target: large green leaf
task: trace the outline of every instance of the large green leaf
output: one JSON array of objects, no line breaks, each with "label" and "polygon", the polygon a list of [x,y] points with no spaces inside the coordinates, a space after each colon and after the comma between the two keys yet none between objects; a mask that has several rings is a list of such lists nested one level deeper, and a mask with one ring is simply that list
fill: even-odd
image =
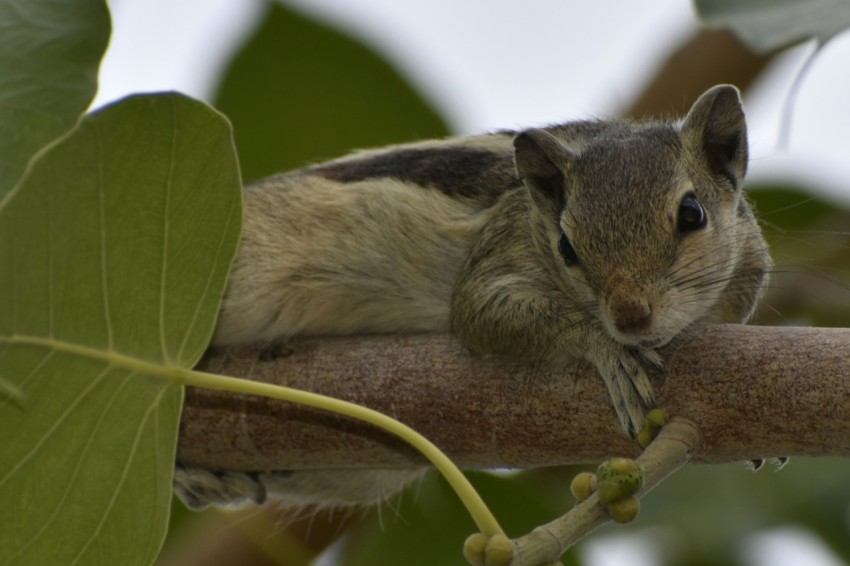
[{"label": "large green leaf", "polygon": [[209,341],[241,224],[241,197],[237,163],[228,122],[210,108],[176,94],[131,98],[86,118],[75,132],[47,152],[0,206],[0,376],[16,385],[22,396],[0,398],[0,428],[4,435],[0,459],[0,558],[2,564],[150,564],[159,552],[167,525],[182,388],[167,381],[169,367],[193,367]]},{"label": "large green leaf", "polygon": [[850,26],[850,3],[845,0],[694,0],[700,18],[709,26],[729,28],[753,50],[761,52],[766,52],[815,37],[822,44],[841,31]]},{"label": "large green leaf", "polygon": [[90,103],[96,91],[98,67],[109,37],[109,17],[104,0],[0,0],[0,200],[19,179],[33,154],[50,142],[71,129]]}]

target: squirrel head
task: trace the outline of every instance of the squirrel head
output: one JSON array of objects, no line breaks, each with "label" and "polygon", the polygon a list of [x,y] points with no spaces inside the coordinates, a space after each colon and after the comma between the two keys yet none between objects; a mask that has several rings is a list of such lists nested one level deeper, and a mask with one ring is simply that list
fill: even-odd
[{"label": "squirrel head", "polygon": [[528,190],[540,221],[546,226],[540,248],[549,257],[556,284],[565,289],[583,309],[596,316],[611,336],[625,345],[661,346],[690,324],[706,316],[721,299],[740,264],[746,260],[741,239],[752,234],[755,223],[741,194],[747,163],[746,125],[738,89],[722,84],[704,93],[680,122],[583,122],[521,132],[514,139],[516,169]]}]

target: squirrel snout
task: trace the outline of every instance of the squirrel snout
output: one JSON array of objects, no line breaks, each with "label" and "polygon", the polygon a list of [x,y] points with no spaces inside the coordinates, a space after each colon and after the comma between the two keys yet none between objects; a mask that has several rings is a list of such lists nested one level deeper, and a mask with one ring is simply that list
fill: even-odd
[{"label": "squirrel snout", "polygon": [[608,306],[608,312],[617,330],[626,334],[639,333],[646,330],[651,326],[653,314],[652,306],[649,302],[643,299],[634,297],[611,297]]}]

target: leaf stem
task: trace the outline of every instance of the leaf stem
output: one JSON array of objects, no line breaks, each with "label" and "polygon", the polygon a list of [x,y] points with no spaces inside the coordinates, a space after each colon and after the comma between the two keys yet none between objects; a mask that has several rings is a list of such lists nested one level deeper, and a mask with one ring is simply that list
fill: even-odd
[{"label": "leaf stem", "polygon": [[406,425],[380,412],[349,402],[305,391],[277,385],[174,367],[173,376],[178,383],[204,388],[257,395],[291,402],[325,410],[364,421],[396,435],[422,453],[445,478],[457,494],[481,532],[486,535],[506,534],[479,495],[467,479],[452,461],[431,442],[422,435]]}]

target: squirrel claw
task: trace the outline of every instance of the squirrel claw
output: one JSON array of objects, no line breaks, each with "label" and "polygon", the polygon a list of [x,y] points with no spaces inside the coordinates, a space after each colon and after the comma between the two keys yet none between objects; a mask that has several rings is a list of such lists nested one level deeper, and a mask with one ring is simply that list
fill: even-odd
[{"label": "squirrel claw", "polygon": [[657,371],[661,371],[663,368],[663,362],[660,354],[655,350],[648,348],[634,348],[632,351],[641,362]]},{"label": "squirrel claw", "polygon": [[762,468],[765,462],[768,461],[772,463],[775,467],[776,471],[780,470],[788,463],[789,459],[788,457],[774,457],[776,458],[762,459],[755,459],[748,462],[748,466],[753,472],[758,471]]}]

